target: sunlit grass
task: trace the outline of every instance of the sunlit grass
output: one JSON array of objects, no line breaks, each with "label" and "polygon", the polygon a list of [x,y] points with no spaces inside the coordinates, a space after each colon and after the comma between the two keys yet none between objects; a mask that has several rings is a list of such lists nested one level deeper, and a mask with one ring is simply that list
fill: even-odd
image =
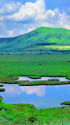
[{"label": "sunlit grass", "polygon": [[[10,121],[8,122],[4,122],[4,121],[0,119],[0,124],[2,124],[3,125],[8,123],[10,125],[23,125],[21,124],[26,125],[24,124],[31,125],[48,125],[46,124],[51,125],[69,125],[70,123],[70,107],[53,108],[39,109],[35,108],[33,105],[29,104],[6,104],[2,102],[2,104],[0,104],[0,116],[1,116],[7,119],[8,120]],[[1,110],[3,109],[4,111]]]},{"label": "sunlit grass", "polygon": [[70,46],[66,46],[58,45],[49,45],[45,46],[42,46],[47,48],[49,49],[53,49],[66,50],[70,50]]},{"label": "sunlit grass", "polygon": [[59,56],[53,55],[43,55],[39,56],[41,55],[37,56],[38,55],[34,56],[22,56],[24,55],[20,56],[17,55],[13,56],[7,56],[3,55],[5,56],[0,56],[0,82],[10,83],[14,83],[14,82],[18,77],[19,76],[27,76],[33,78],[40,78],[42,76],[52,76],[59,77],[57,76],[66,77],[70,79],[70,55],[57,55]]}]

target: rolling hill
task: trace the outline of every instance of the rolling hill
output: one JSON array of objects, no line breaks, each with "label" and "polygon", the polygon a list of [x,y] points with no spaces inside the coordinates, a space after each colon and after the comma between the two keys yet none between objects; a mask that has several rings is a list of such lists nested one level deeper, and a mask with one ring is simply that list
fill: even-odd
[{"label": "rolling hill", "polygon": [[10,38],[0,38],[0,54],[41,54],[39,55],[44,54],[69,54],[70,52],[70,30],[69,30],[62,28],[56,28],[44,27],[40,27],[36,29],[35,30],[30,32],[23,35],[18,36]]}]

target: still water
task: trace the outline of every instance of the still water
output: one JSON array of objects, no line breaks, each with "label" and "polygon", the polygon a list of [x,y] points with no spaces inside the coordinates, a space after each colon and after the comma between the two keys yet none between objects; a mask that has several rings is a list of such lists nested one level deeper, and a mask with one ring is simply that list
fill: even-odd
[{"label": "still water", "polygon": [[70,85],[62,85],[48,86],[50,85],[46,86],[45,85],[39,86],[20,86],[16,84],[13,85],[9,84],[4,84],[5,90],[4,92],[0,92],[0,94],[3,98],[3,100],[5,103],[9,103],[14,104],[21,103],[32,104],[36,107],[40,109],[41,108],[55,107],[59,107],[61,106],[60,103],[64,101],[70,101]]},{"label": "still water", "polygon": [[33,79],[26,76],[22,76],[18,77],[18,80],[16,81],[27,80],[30,82],[35,81],[42,81],[47,80],[45,81],[52,79],[58,79],[60,81],[70,81],[70,80],[69,80],[64,77],[42,77],[39,79]]}]

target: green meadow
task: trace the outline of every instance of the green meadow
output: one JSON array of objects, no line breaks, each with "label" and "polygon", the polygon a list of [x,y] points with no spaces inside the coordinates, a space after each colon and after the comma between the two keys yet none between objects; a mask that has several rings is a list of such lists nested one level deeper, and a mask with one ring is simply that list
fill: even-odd
[{"label": "green meadow", "polygon": [[55,55],[35,55],[37,56],[33,55],[35,56],[29,55],[31,56],[27,55],[26,56],[24,55],[3,55],[1,56],[0,54],[0,82],[9,82],[7,83],[11,82],[13,83],[16,78],[17,80],[18,76],[27,76],[33,78],[40,78],[42,76],[56,76],[56,77],[58,76],[65,77],[69,79],[70,79],[70,55],[57,55],[59,56]]},{"label": "green meadow", "polygon": [[35,108],[33,105],[29,104],[6,104],[3,102],[1,102],[0,105],[0,116],[6,119],[7,120],[9,121],[3,121],[0,117],[0,125],[70,125],[70,107],[64,107],[58,108],[60,107],[55,108],[39,109]]}]

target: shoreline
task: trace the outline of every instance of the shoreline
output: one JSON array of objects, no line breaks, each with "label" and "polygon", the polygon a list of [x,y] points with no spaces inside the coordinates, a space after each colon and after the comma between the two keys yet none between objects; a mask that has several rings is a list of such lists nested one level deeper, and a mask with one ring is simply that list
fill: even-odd
[{"label": "shoreline", "polygon": [[[68,84],[69,86],[70,82],[70,81],[59,81],[59,80],[54,78],[54,79],[43,80],[39,81],[33,81],[29,82],[28,80],[22,80],[18,81],[18,78],[21,76],[7,76],[3,77],[0,77],[0,83],[5,84],[17,84],[23,86],[34,86],[39,85],[37,86],[42,85],[67,85]],[[26,77],[34,79],[38,79],[36,78],[34,78],[26,76]],[[70,80],[70,79],[68,79],[65,77],[67,80]],[[45,77],[49,77],[47,76],[42,76]],[[57,77],[57,76],[56,75],[56,77]],[[59,75],[59,77],[60,77],[60,76]],[[41,78],[41,77],[40,76],[40,78]]]},{"label": "shoreline", "polygon": [[[66,106],[60,107],[44,108],[46,109],[41,108],[43,109],[38,109],[31,104],[5,104],[3,101],[0,105],[0,115],[1,117],[6,119],[7,120],[8,120],[9,125],[10,125],[14,124],[13,125],[17,124],[21,125],[22,124],[28,124],[26,125],[30,124],[28,125],[33,124],[33,125],[36,124],[50,124],[48,125],[52,124],[56,124],[55,125],[59,124],[70,123],[70,112],[69,114],[70,110],[70,107]],[[8,122],[6,121],[4,121],[0,119],[0,124],[4,125],[4,124]]]}]

